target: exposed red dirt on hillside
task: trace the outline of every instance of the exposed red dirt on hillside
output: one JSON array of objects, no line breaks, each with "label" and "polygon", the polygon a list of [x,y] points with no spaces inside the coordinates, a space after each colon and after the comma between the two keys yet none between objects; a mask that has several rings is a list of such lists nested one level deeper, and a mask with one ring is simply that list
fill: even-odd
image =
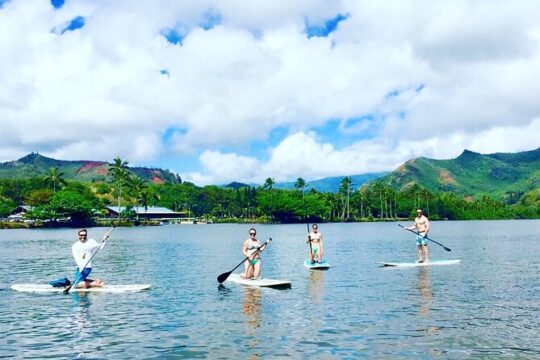
[{"label": "exposed red dirt on hillside", "polygon": [[[77,174],[78,174],[89,171],[93,169],[98,168],[106,164],[107,163],[101,162],[90,161],[88,162],[87,162],[77,170]],[[105,173],[103,174],[107,174],[107,169],[98,169],[97,171],[98,173],[102,173],[102,170],[105,170]]]}]

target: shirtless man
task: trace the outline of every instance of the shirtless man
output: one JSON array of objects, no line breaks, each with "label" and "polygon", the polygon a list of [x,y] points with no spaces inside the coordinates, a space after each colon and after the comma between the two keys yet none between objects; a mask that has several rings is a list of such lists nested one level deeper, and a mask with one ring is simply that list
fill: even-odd
[{"label": "shirtless man", "polygon": [[77,287],[83,287],[87,288],[94,287],[101,287],[105,284],[103,281],[98,279],[94,280],[87,278],[92,270],[92,265],[90,260],[92,256],[98,249],[100,245],[93,239],[87,239],[87,229],[81,229],[78,233],[78,241],[75,242],[72,247],[72,253],[78,267],[75,273],[75,282],[77,283]]},{"label": "shirtless man", "polygon": [[312,227],[312,231],[308,235],[306,243],[310,244],[310,258],[312,265],[316,262],[321,263],[323,258],[323,236],[318,230],[318,225],[313,223]]},{"label": "shirtless man", "polygon": [[403,228],[406,230],[414,230],[418,232],[417,238],[416,240],[418,252],[418,263],[427,262],[429,261],[429,253],[426,240],[425,239],[430,229],[430,225],[429,221],[427,217],[423,215],[422,209],[417,209],[417,216],[415,219],[415,224],[414,226]]}]

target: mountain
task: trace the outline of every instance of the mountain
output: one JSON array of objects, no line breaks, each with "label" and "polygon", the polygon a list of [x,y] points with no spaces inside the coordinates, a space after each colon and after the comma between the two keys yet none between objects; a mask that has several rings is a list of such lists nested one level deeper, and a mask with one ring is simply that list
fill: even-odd
[{"label": "mountain", "polygon": [[422,157],[410,160],[394,171],[381,178],[382,182],[390,184],[394,189],[398,190],[415,183],[431,191],[449,191],[464,196],[478,197],[484,195],[501,198],[510,196],[519,198],[526,193],[540,188],[540,148],[535,150],[513,153],[481,154],[466,150],[457,158],[448,160],[439,160]]},{"label": "mountain", "polygon": [[[100,161],[70,161],[58,160],[46,157],[36,153],[31,153],[15,161],[0,163],[0,179],[26,178],[40,176],[46,174],[50,168],[55,167],[64,173],[64,179],[85,182],[103,181],[111,178],[108,175],[111,164]],[[169,171],[155,168],[135,167],[128,167],[128,170],[132,173],[147,181],[155,183],[176,183],[181,182],[178,176]]]},{"label": "mountain", "polygon": [[[327,192],[338,193],[341,182],[345,176],[337,176],[335,177],[328,177],[317,180],[310,181],[306,181],[306,185],[305,190],[308,191],[312,189],[322,192]],[[379,178],[387,174],[387,172],[381,172],[379,173],[369,173],[358,175],[351,175],[352,185],[351,190],[356,189],[368,182]],[[237,182],[233,182],[226,185],[222,185],[222,187],[236,189],[244,187],[261,187],[263,184],[256,184],[252,183],[250,184]],[[295,189],[294,184],[296,182],[276,182],[273,188],[290,190]]]},{"label": "mountain", "polygon": [[[338,176],[336,177],[328,177],[317,180],[310,181],[306,181],[306,191],[309,191],[311,189],[315,189],[321,192],[327,192],[338,193],[341,182],[345,176]],[[379,178],[387,174],[387,172],[381,172],[379,173],[369,173],[358,175],[351,175],[352,184],[351,189],[356,189],[368,182]],[[295,189],[294,184],[296,182],[277,182],[274,187],[280,189]]]}]

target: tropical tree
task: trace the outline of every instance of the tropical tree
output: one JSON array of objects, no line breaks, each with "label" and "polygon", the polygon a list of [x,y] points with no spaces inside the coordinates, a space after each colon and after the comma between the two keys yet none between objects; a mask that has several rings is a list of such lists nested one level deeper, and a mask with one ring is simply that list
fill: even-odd
[{"label": "tropical tree", "polygon": [[113,178],[113,182],[116,188],[118,199],[118,212],[120,218],[121,208],[121,203],[122,189],[125,185],[130,175],[129,170],[128,172],[127,167],[128,161],[123,161],[120,157],[116,157],[113,164],[110,168],[110,171]]},{"label": "tropical tree", "polygon": [[302,178],[300,177],[299,176],[294,184],[294,187],[302,192],[302,196],[304,196],[304,192],[306,185],[306,181]]},{"label": "tropical tree", "polygon": [[266,179],[264,185],[263,184],[263,189],[265,189],[271,191],[276,182],[275,181],[274,179],[269,177],[269,178]]},{"label": "tropical tree", "polygon": [[66,184],[66,180],[62,177],[66,174],[65,173],[60,171],[58,167],[51,167],[48,171],[44,176],[44,178],[45,182],[49,184],[52,188],[54,193],[56,193],[56,190],[61,188],[61,186]]},{"label": "tropical tree", "polygon": [[126,185],[128,189],[130,195],[134,198],[135,202],[136,212],[136,219],[139,220],[139,212],[138,210],[141,199],[143,193],[148,187],[148,183],[141,178],[135,175],[130,175],[127,179]]},{"label": "tropical tree", "polygon": [[[144,207],[145,213],[145,219],[148,206],[153,204],[159,200],[159,196],[155,190],[150,187],[146,186],[148,187],[143,188],[140,193],[139,196],[139,204]],[[138,210],[137,212],[137,220],[138,218]]]}]

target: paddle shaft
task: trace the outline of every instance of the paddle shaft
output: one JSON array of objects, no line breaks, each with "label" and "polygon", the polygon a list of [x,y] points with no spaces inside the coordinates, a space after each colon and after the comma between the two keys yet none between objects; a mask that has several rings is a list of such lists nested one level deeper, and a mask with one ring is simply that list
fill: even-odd
[{"label": "paddle shaft", "polygon": [[308,235],[308,241],[310,249],[310,253],[312,257],[313,253],[310,235],[309,223],[306,223]]},{"label": "paddle shaft", "polygon": [[262,250],[261,249],[272,241],[272,238],[268,238],[270,239],[258,247],[256,249],[250,256],[248,256],[243,260],[229,272],[223,273],[217,277],[217,282],[222,283],[229,277],[231,273],[244,263],[247,260],[252,256],[257,253],[262,252]]},{"label": "paddle shaft", "polygon": [[79,273],[78,277],[75,280],[73,284],[72,284],[64,290],[64,294],[68,294],[71,288],[77,285],[82,275],[82,272],[91,261],[98,252],[104,245],[106,241],[109,237],[114,229],[114,225],[110,231],[105,234],[103,239],[96,250],[92,255],[83,268]]},{"label": "paddle shaft", "polygon": [[451,250],[451,249],[440,243],[424,235],[422,235],[418,232],[407,228],[403,226],[400,224],[397,225],[417,235],[421,235],[422,236],[426,239],[431,241],[439,245],[445,249],[445,250],[450,252]]}]

